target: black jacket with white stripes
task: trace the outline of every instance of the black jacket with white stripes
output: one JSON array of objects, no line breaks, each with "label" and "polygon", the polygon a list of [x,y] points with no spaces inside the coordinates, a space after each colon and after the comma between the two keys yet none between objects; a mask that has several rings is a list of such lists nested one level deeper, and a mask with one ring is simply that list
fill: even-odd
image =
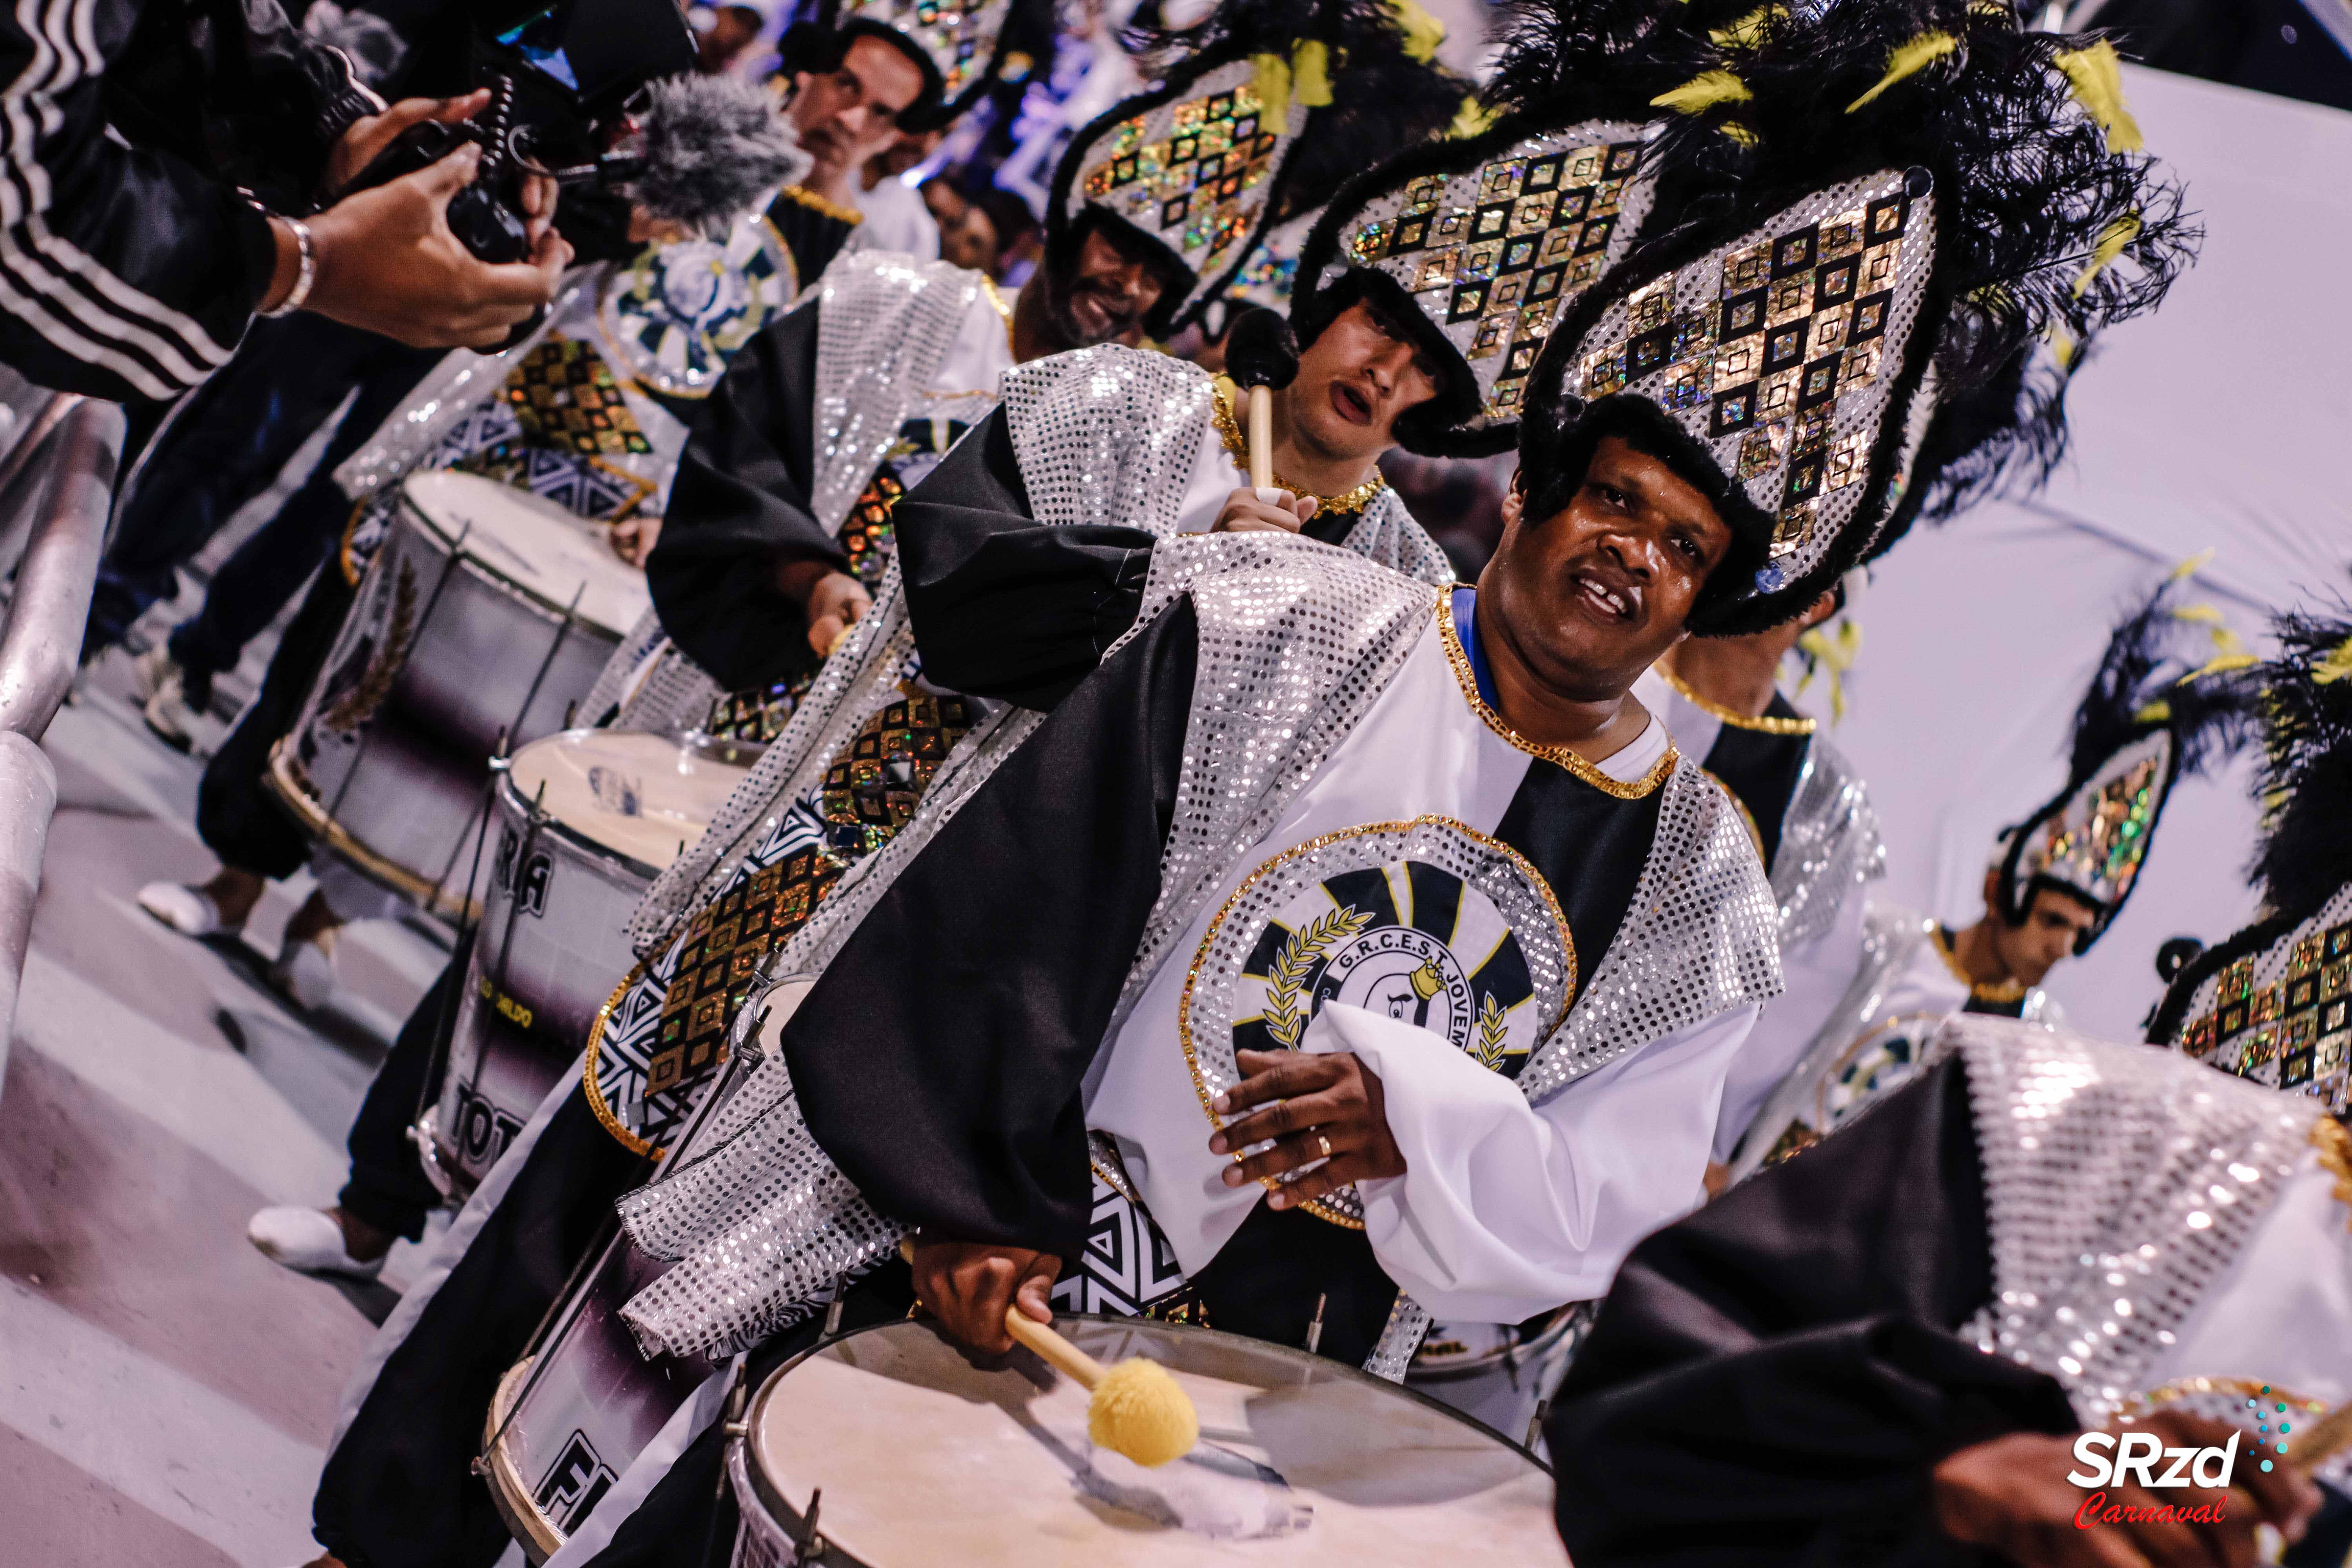
[{"label": "black jacket with white stripes", "polygon": [[0,15],[0,360],[41,384],[111,399],[174,397],[228,360],[275,267],[275,242],[255,199],[279,212],[306,212],[331,146],[355,119],[382,109],[341,53],[302,35],[272,0],[20,0]]}]

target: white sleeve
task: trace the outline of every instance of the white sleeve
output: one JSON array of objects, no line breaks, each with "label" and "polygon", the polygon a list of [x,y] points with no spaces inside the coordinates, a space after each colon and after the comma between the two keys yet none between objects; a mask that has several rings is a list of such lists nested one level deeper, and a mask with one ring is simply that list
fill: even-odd
[{"label": "white sleeve", "polygon": [[1832,925],[1808,941],[1781,949],[1784,992],[1765,1005],[1756,1026],[1729,1064],[1712,1158],[1727,1164],[1738,1142],[1780,1081],[1793,1069],[1836,1009],[1860,966],[1865,899],[1860,887],[1850,889]]},{"label": "white sleeve", "polygon": [[1307,1050],[1355,1051],[1381,1080],[1389,1126],[1407,1163],[1406,1175],[1360,1184],[1368,1237],[1381,1266],[1402,1288],[1440,1319],[1506,1323],[1604,1293],[1624,1257],[1641,1238],[1698,1205],[1727,1067],[1755,1020],[1757,1007],[1748,1005],[1685,1029],[1579,1080],[1538,1107],[1530,1105],[1515,1086],[1425,1030],[1345,1005],[1328,1004],[1306,1033]]}]

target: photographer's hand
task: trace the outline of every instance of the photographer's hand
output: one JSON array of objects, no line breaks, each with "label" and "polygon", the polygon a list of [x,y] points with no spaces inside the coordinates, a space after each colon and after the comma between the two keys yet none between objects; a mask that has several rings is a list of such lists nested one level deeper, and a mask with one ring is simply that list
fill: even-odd
[{"label": "photographer's hand", "polygon": [[316,279],[306,306],[317,313],[420,347],[493,347],[551,297],[572,248],[551,229],[540,229],[530,261],[493,266],[475,258],[456,237],[446,220],[449,199],[475,178],[482,150],[469,144],[424,170],[347,197],[310,221],[316,249]]},{"label": "photographer's hand", "polygon": [[362,118],[352,124],[331,152],[321,186],[325,193],[339,193],[408,128],[432,120],[451,124],[467,121],[490,102],[490,92],[483,89],[460,96],[441,100],[419,98],[400,100],[380,114]]}]

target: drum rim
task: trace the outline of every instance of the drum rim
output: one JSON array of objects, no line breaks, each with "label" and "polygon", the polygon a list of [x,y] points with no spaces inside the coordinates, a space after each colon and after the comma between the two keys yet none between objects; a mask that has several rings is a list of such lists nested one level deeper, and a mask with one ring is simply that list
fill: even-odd
[{"label": "drum rim", "polygon": [[[585,836],[559,817],[549,815],[540,823],[539,833],[556,836],[588,858],[604,861],[647,886],[661,875],[661,870],[625,853]],[[511,803],[514,813],[528,823],[531,803],[520,795],[510,768],[499,769],[499,801],[502,810]],[[572,731],[557,731],[557,736]]]},{"label": "drum rim", "polygon": [[[1055,1312],[1055,1321],[1126,1328],[1145,1324],[1186,1337],[1199,1336],[1250,1348],[1288,1351],[1354,1379],[1398,1394],[1489,1437],[1535,1468],[1548,1481],[1555,1479],[1552,1468],[1532,1450],[1464,1412],[1412,1387],[1375,1376],[1344,1362],[1311,1356],[1295,1348],[1211,1328],[1112,1314]],[[762,1379],[745,1409],[740,1432],[731,1438],[730,1448],[742,1452],[745,1470],[767,1522],[797,1542],[806,1521],[797,1509],[781,1498],[751,1446],[768,1402],[786,1376],[806,1362],[852,1339],[929,1320],[896,1319],[827,1336],[785,1361]],[[828,1537],[818,1562],[829,1568],[875,1568]]]},{"label": "drum rim", "polygon": [[427,917],[461,923],[480,919],[481,900],[453,897],[446,886],[436,898],[434,885],[371,847],[326,811],[305,768],[292,747],[299,734],[290,733],[273,742],[264,777],[302,829],[365,876],[407,900]]},{"label": "drum rim", "polygon": [[[422,476],[414,474],[402,479],[397,503],[403,511],[413,512],[432,542],[446,554],[456,554],[460,565],[472,571],[486,585],[545,610],[559,620],[568,616],[583,627],[604,633],[617,643],[626,638],[629,627],[611,627],[596,617],[571,608],[531,587],[505,575],[496,565],[465,549],[458,548],[457,534],[445,532],[440,522],[408,493],[409,480]],[[492,480],[484,480],[499,490],[519,494],[530,494]],[[581,524],[593,526],[597,520],[576,518]],[[457,470],[431,469],[428,474],[451,474]],[[389,553],[379,546],[375,558],[383,559]],[[482,479],[476,475],[460,475],[465,478]]]},{"label": "drum rim", "polygon": [[1489,1351],[1475,1358],[1415,1373],[1409,1368],[1407,1379],[1425,1383],[1448,1383],[1489,1372],[1509,1361],[1515,1352],[1523,1360],[1533,1360],[1550,1350],[1573,1329],[1577,1309],[1591,1303],[1570,1302],[1556,1310],[1538,1334],[1524,1343],[1501,1350]]},{"label": "drum rim", "polygon": [[566,1543],[566,1535],[540,1511],[506,1445],[506,1425],[510,1401],[517,1397],[539,1352],[535,1350],[515,1363],[499,1377],[484,1425],[486,1479],[495,1507],[511,1536],[534,1563],[542,1563]]}]

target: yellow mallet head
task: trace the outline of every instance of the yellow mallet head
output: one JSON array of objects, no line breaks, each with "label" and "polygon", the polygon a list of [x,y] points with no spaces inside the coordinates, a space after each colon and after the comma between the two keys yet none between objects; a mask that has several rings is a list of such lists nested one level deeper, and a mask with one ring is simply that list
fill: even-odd
[{"label": "yellow mallet head", "polygon": [[1095,1387],[1089,1408],[1088,1431],[1091,1440],[1148,1468],[1164,1465],[1190,1452],[1199,1438],[1198,1418],[1190,1399],[1179,1384],[1156,1362],[1134,1358],[1108,1368]]}]

